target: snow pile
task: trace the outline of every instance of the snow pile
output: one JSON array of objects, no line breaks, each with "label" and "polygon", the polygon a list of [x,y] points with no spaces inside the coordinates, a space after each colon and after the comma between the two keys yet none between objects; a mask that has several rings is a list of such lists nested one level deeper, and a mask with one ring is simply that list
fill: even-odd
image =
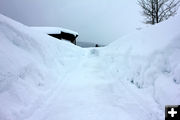
[{"label": "snow pile", "polygon": [[173,104],[180,104],[180,26],[180,15],[177,16],[157,25],[146,28],[135,32],[121,38],[111,44],[105,48],[103,53],[104,55],[104,59],[109,62],[110,68],[110,72],[120,80],[127,80],[134,84],[139,88],[147,88],[152,87],[152,95],[157,103],[161,105],[162,109],[164,109],[164,105]]},{"label": "snow pile", "polygon": [[164,112],[164,105],[169,104],[180,104],[180,50],[180,32],[179,24],[180,15],[174,18],[155,26],[140,30],[119,39],[106,47],[83,49],[65,41],[61,41],[44,34],[33,30],[0,14],[0,107],[0,120],[87,120],[138,120],[163,120]]},{"label": "snow pile", "polygon": [[54,93],[54,89],[58,87],[68,72],[72,70],[72,67],[75,67],[83,55],[83,51],[78,47],[64,41],[60,41],[42,33],[38,33],[25,26],[10,19],[0,14],[0,107],[0,120],[23,120],[27,118],[32,115],[34,111],[38,109],[41,106],[48,100],[48,96]]}]

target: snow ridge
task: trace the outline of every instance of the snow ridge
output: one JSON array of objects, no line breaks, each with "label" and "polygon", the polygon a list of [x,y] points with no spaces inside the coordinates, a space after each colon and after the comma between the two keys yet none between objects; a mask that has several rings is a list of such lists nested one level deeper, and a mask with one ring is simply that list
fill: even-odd
[{"label": "snow ridge", "polygon": [[26,26],[12,20],[0,14],[0,102],[0,120],[76,120],[119,120],[123,119],[128,120],[164,120],[164,105],[169,104],[180,104],[180,85],[179,87],[180,79],[179,73],[180,71],[180,29],[177,24],[179,24],[179,16],[156,26],[146,28],[123,37],[106,47],[98,48],[93,48],[83,49],[65,41],[60,41],[42,33],[38,33]]}]

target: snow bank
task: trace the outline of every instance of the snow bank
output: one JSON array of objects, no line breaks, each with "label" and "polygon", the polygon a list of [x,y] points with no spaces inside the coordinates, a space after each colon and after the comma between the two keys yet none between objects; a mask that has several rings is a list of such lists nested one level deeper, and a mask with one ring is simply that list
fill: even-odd
[{"label": "snow bank", "polygon": [[83,49],[65,41],[60,41],[43,33],[35,31],[0,14],[0,107],[0,120],[75,120],[105,120],[120,119],[133,120],[163,120],[164,109],[164,105],[169,104],[180,104],[180,31],[179,24],[180,16],[175,17],[167,21],[157,25],[137,31],[122,38],[105,47]]},{"label": "snow bank", "polygon": [[69,71],[71,71],[73,67],[75,67],[83,55],[84,53],[81,48],[67,42],[58,40],[42,33],[38,33],[35,31],[2,15],[0,15],[0,102],[0,120],[23,120],[27,118],[32,115],[35,110],[38,110],[49,98],[47,97],[51,95],[56,91],[52,91],[61,84],[63,79]]},{"label": "snow bank", "polygon": [[115,41],[105,48],[102,51],[105,57],[104,59],[109,62],[110,69],[114,75],[120,80],[127,80],[134,84],[139,88],[145,88],[153,86],[153,95],[156,101],[161,105],[162,109],[164,109],[164,105],[171,104],[180,104],[180,45],[180,15],[177,16],[170,19],[157,25],[156,25],[136,31]]}]

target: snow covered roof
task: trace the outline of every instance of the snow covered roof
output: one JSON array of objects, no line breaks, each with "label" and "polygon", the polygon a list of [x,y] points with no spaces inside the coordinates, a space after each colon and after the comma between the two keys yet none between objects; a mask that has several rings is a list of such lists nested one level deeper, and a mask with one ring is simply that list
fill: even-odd
[{"label": "snow covered roof", "polygon": [[34,30],[37,30],[44,33],[49,34],[60,34],[62,32],[73,34],[74,36],[78,35],[78,33],[74,31],[67,29],[59,27],[30,27]]}]

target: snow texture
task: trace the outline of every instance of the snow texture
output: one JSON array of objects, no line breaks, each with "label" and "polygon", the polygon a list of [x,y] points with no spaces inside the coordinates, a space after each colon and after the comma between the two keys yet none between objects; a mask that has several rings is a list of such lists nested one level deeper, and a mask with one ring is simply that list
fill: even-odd
[{"label": "snow texture", "polygon": [[142,29],[121,38],[106,47],[84,49],[74,45],[65,41],[61,41],[39,32],[12,20],[0,14],[0,107],[0,120],[123,120],[164,120],[164,105],[171,104],[180,104],[180,56],[180,30],[179,23],[180,15],[158,25],[151,27]]}]

